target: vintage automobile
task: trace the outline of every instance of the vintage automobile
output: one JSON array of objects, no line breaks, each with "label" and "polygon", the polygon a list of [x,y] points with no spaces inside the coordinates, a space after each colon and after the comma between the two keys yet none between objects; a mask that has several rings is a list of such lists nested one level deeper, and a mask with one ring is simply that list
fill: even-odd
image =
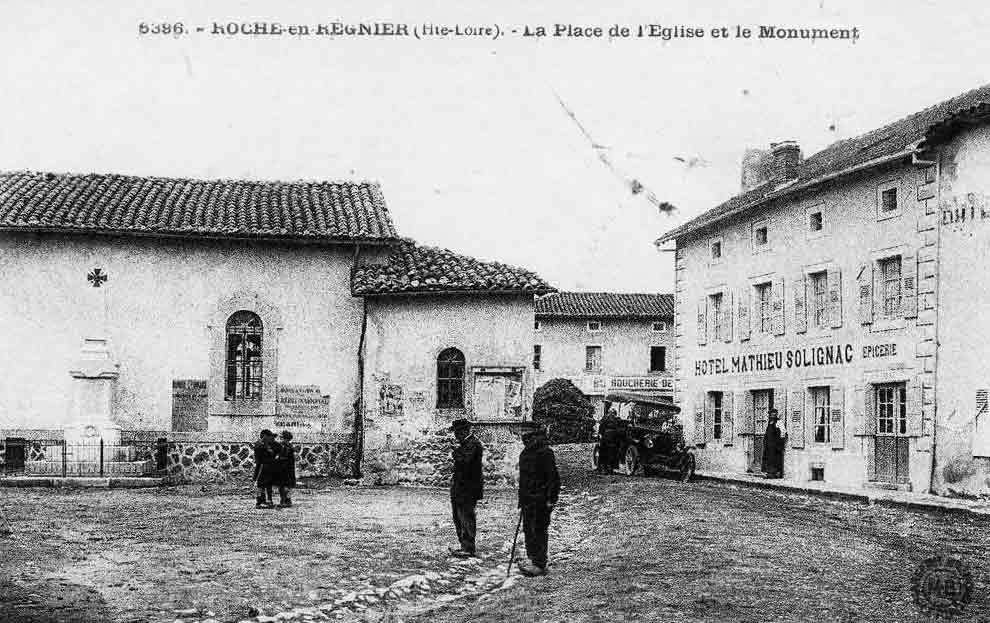
[{"label": "vintage automobile", "polygon": [[[691,481],[695,472],[695,457],[692,449],[685,444],[682,427],[677,417],[680,408],[665,400],[632,393],[615,392],[607,395],[605,399],[605,413],[614,408],[619,418],[618,472],[630,476],[642,471],[645,476],[664,472],[675,472],[682,481]],[[598,469],[600,452],[599,441],[593,448],[593,466]]]}]

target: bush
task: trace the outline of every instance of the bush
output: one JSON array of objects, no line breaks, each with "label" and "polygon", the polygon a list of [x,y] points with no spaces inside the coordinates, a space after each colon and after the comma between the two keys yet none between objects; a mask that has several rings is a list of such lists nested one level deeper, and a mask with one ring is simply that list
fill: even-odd
[{"label": "bush", "polygon": [[566,379],[552,379],[536,390],[534,395],[533,414],[534,421],[542,424],[547,428],[550,444],[579,443],[591,441],[594,435],[595,421],[592,415],[593,407],[590,401],[573,383]]}]

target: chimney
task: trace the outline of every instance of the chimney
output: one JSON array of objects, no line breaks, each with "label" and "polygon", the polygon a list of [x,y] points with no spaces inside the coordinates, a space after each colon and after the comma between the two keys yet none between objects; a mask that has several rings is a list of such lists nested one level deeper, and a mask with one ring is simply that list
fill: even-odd
[{"label": "chimney", "polygon": [[789,140],[776,143],[771,143],[771,156],[769,166],[770,179],[775,183],[780,183],[795,179],[798,175],[797,170],[801,160],[801,151],[799,145],[794,141]]},{"label": "chimney", "polygon": [[741,171],[741,192],[746,192],[750,191],[764,183],[770,179],[768,167],[769,162],[770,152],[766,150],[751,148],[747,148],[744,152],[742,160]]}]

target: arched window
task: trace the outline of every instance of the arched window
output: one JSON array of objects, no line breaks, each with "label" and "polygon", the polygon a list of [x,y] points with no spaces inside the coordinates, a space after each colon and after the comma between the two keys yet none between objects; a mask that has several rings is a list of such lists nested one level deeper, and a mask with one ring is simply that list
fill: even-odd
[{"label": "arched window", "polygon": [[455,348],[448,348],[439,354],[437,360],[437,408],[464,408],[464,382],[465,360],[463,353]]},{"label": "arched window", "polygon": [[226,382],[225,399],[230,400],[262,400],[262,340],[263,328],[261,318],[251,311],[238,311],[228,318],[226,329]]}]

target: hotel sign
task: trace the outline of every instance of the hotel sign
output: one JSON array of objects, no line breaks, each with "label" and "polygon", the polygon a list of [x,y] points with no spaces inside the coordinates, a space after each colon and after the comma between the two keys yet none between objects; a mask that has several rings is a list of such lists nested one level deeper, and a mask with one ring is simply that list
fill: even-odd
[{"label": "hotel sign", "polygon": [[897,342],[873,342],[866,344],[838,343],[796,347],[752,353],[744,353],[704,359],[695,359],[694,364],[694,376],[705,376],[752,373],[808,368],[828,368],[845,367],[853,364],[858,360],[867,360],[880,362],[901,361],[909,350]]}]

